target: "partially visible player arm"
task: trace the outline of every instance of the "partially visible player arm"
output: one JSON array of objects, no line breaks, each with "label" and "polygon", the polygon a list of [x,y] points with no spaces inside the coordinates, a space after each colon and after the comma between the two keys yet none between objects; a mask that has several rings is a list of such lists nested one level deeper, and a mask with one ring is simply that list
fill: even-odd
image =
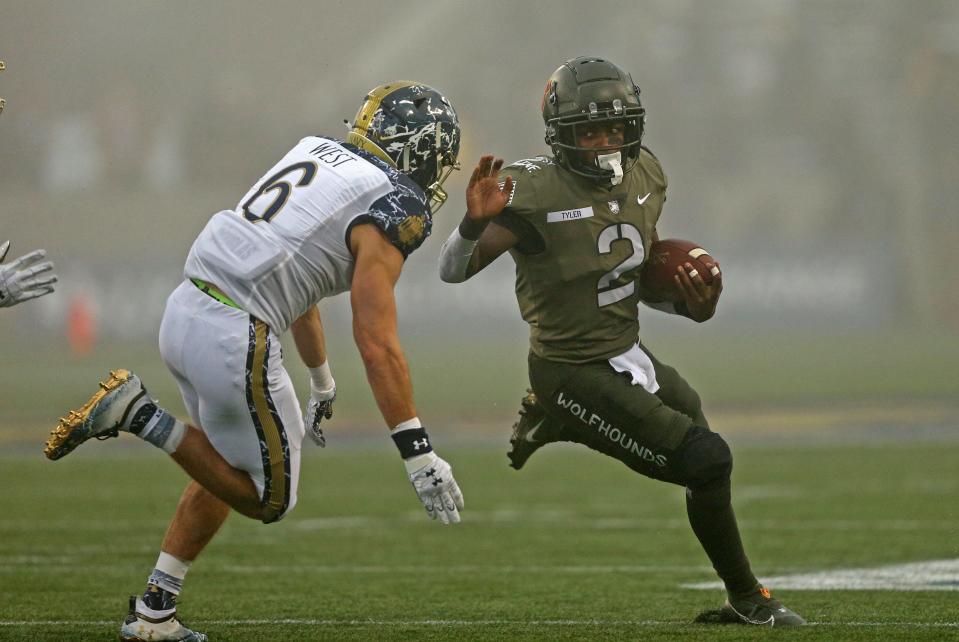
[{"label": "partially visible player arm", "polygon": [[415,410],[409,371],[398,337],[394,287],[400,275],[404,260],[402,253],[372,224],[360,224],[353,228],[349,241],[355,262],[351,291],[354,337],[364,363],[372,392],[404,461],[409,478],[428,515],[445,523],[460,522],[459,512],[463,507],[463,498],[449,464],[436,455]]},{"label": "partially visible player arm", "polygon": [[355,264],[351,290],[354,338],[363,360],[374,397],[387,424],[391,428],[416,416],[407,364],[398,337],[394,287],[399,277],[404,261],[403,256],[373,224],[361,224],[354,227],[350,236],[351,249],[355,257]]},{"label": "partially visible player arm", "polygon": [[315,368],[327,362],[327,356],[325,346],[325,337],[320,314],[317,306],[312,306],[309,310],[291,324],[291,330],[297,350],[305,365],[309,368]]},{"label": "partially visible player arm", "polygon": [[57,275],[45,273],[53,271],[53,263],[48,261],[40,262],[46,255],[45,251],[41,249],[29,253],[7,264],[2,263],[10,247],[10,240],[0,244],[0,307],[7,307],[54,292],[53,284],[57,281]]},{"label": "partially visible player arm", "polygon": [[311,378],[311,395],[304,416],[304,420],[308,434],[319,446],[324,447],[326,442],[321,426],[322,419],[332,418],[332,405],[336,396],[336,387],[330,368],[325,347],[325,338],[320,314],[317,306],[312,306],[307,312],[293,322],[291,330],[298,353],[310,372]]},{"label": "partially visible player arm", "polygon": [[442,280],[450,283],[463,282],[483,269],[499,256],[519,242],[519,237],[505,227],[488,224],[505,209],[512,189],[512,178],[507,176],[501,189],[497,178],[504,161],[485,154],[473,171],[466,191],[467,211],[462,221],[443,245],[440,258],[440,275]]}]

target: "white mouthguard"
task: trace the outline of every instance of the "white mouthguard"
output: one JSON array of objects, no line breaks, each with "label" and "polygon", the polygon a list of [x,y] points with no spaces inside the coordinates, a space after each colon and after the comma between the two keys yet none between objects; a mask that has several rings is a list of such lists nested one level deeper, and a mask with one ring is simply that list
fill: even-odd
[{"label": "white mouthguard", "polygon": [[614,152],[607,154],[597,155],[596,159],[598,166],[602,169],[612,170],[614,175],[610,178],[612,186],[618,185],[622,182],[623,176],[623,171],[621,165],[621,152]]}]

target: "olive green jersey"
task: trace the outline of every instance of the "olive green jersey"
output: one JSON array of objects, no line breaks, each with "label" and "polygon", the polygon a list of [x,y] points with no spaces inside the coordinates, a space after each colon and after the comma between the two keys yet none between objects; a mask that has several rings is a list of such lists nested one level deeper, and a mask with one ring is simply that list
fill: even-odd
[{"label": "olive green jersey", "polygon": [[516,263],[516,294],[521,314],[531,327],[531,351],[544,359],[577,363],[608,358],[623,353],[639,340],[638,305],[639,300],[638,275],[649,249],[665,198],[667,181],[658,160],[644,147],[639,159],[618,186],[608,186],[567,171],[547,156],[518,161],[501,170],[500,181],[512,175],[513,189],[506,209],[492,221],[509,229],[521,239],[510,251]]}]

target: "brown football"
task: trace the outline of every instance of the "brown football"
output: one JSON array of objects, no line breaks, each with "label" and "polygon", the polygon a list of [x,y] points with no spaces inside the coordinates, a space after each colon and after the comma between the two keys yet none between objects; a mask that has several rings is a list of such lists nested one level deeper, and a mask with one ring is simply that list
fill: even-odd
[{"label": "brown football", "polygon": [[653,296],[660,300],[677,302],[683,299],[682,295],[674,280],[678,267],[688,262],[702,277],[705,283],[710,284],[714,276],[713,272],[719,270],[715,266],[712,272],[706,264],[713,265],[716,261],[698,243],[680,239],[663,239],[652,243],[649,256],[641,271],[640,280],[642,287]]}]

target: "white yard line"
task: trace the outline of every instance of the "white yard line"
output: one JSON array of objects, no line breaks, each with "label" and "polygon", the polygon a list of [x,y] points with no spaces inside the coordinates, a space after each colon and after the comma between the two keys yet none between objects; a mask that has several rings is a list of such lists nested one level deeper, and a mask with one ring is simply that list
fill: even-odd
[{"label": "white yard line", "polygon": [[[211,561],[205,566],[210,572],[246,574],[270,573],[301,574],[343,573],[348,574],[396,574],[413,573],[423,575],[452,575],[485,573],[496,574],[607,574],[617,573],[634,574],[663,573],[678,573],[713,574],[712,568],[707,565],[625,565],[621,564],[605,565],[457,565],[445,566],[383,565],[255,564],[223,565]],[[9,563],[0,555],[0,574],[29,571],[35,573],[63,573],[63,566],[58,563]],[[95,570],[101,573],[108,571],[128,573],[133,567],[129,564],[109,566],[105,565],[80,565],[70,564],[71,572]]]},{"label": "white yard line", "polygon": [[[288,619],[204,620],[190,619],[190,623],[201,626],[270,626],[283,625],[337,627],[351,626],[400,627],[420,626],[429,627],[515,626],[644,626],[648,627],[669,626],[689,626],[698,629],[709,625],[695,625],[686,621],[650,620],[501,620],[494,619],[460,620],[425,620],[321,619]],[[959,622],[915,622],[903,621],[881,622],[810,622],[810,626],[825,627],[926,628],[959,628]],[[35,626],[106,626],[118,624],[119,620],[21,620],[17,621],[0,621],[0,627]]]},{"label": "white yard line", "polygon": [[[836,569],[760,578],[764,584],[775,590],[883,590],[906,591],[959,591],[959,558],[955,559],[935,560],[868,568]],[[686,588],[709,590],[721,589],[723,585],[717,581],[682,585]]]},{"label": "white yard line", "polygon": [[[463,513],[464,523],[484,525],[562,524],[564,528],[577,528],[587,530],[689,530],[689,523],[684,517],[664,518],[594,516],[579,514],[573,511],[500,511]],[[811,531],[823,532],[850,531],[885,531],[898,532],[921,531],[959,531],[959,520],[914,519],[824,519],[812,520],[744,519],[739,521],[742,528],[778,532]],[[294,518],[280,527],[290,531],[341,531],[346,532],[396,529],[397,520],[418,524],[424,521],[422,513],[418,511],[404,515],[381,517],[349,515],[298,519]],[[0,528],[14,535],[58,531],[85,532],[162,530],[167,522],[119,523],[115,522],[70,520],[40,520],[26,521],[0,520]],[[274,531],[252,531],[244,528],[222,533],[219,540],[260,538],[274,540]]]}]

